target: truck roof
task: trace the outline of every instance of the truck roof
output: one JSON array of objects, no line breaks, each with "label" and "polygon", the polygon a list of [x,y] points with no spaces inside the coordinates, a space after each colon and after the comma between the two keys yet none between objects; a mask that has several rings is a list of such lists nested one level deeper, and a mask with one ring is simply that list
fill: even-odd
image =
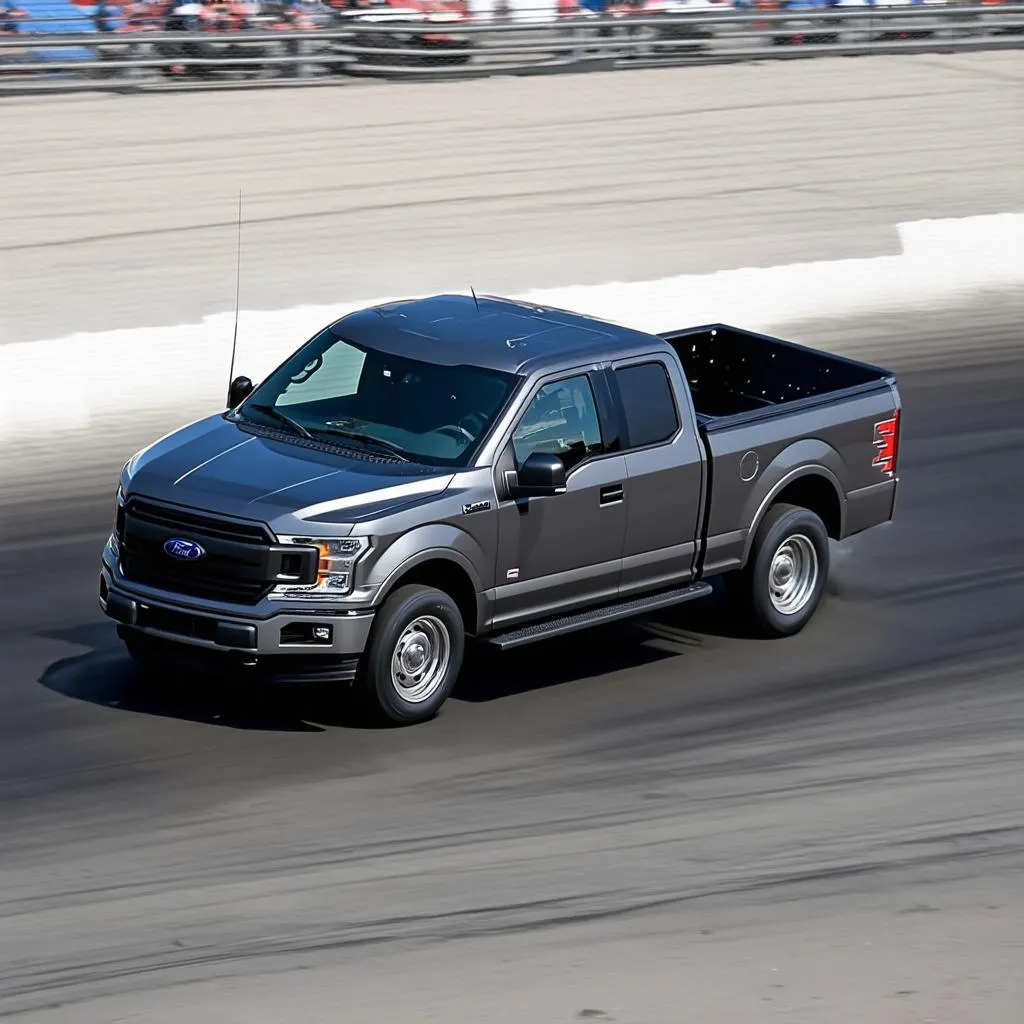
[{"label": "truck roof", "polygon": [[577,358],[596,360],[627,354],[638,346],[649,350],[666,344],[661,338],[595,318],[547,306],[534,305],[495,296],[469,296],[445,294],[378,305],[349,314],[332,323],[331,331],[353,342],[411,358],[422,358],[428,354],[430,361],[446,365],[470,364],[500,371],[521,374]]}]

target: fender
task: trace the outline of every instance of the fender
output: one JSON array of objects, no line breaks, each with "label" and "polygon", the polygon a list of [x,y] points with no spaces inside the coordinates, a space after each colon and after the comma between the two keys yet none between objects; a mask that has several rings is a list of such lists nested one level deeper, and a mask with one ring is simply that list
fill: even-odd
[{"label": "fender", "polygon": [[451,562],[466,573],[474,590],[477,609],[477,622],[481,622],[481,601],[485,588],[482,574],[488,566],[493,573],[493,558],[489,562],[482,548],[472,536],[448,523],[433,523],[412,530],[396,538],[387,548],[371,569],[366,585],[374,590],[373,604],[377,606],[385,600],[400,578],[410,570],[429,561],[436,560]]},{"label": "fender", "polygon": [[768,509],[782,491],[796,480],[810,476],[818,476],[828,481],[836,495],[840,511],[839,537],[844,536],[847,511],[846,493],[841,479],[847,475],[845,464],[838,451],[819,439],[806,439],[794,443],[779,453],[762,474],[757,488],[753,490],[746,503],[741,521],[749,523],[742,554],[742,565],[747,563],[754,538],[762,520]]}]

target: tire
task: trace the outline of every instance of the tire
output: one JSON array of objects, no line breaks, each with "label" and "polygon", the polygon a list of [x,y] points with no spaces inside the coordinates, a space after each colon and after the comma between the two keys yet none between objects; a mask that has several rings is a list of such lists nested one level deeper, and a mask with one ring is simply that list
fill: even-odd
[{"label": "tire", "polygon": [[829,571],[829,537],[821,518],[806,508],[778,503],[768,510],[757,529],[747,565],[730,580],[730,591],[757,634],[775,637],[792,636],[803,629],[815,613],[825,589]]},{"label": "tire", "polygon": [[465,648],[465,631],[461,613],[454,600],[446,592],[417,584],[400,587],[387,598],[377,616],[363,668],[364,691],[377,711],[392,722],[406,724],[425,721],[435,716],[454,688],[462,666]]}]

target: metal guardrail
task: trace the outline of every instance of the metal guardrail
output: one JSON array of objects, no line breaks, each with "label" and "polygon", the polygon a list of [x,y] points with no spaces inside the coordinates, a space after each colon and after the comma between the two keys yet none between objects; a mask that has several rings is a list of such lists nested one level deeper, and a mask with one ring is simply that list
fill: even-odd
[{"label": "metal guardrail", "polygon": [[[152,30],[63,34],[31,31],[32,21],[21,21],[15,34],[0,33],[0,92],[167,89],[338,83],[365,75],[386,78],[461,77],[799,58],[819,56],[1008,49],[1024,48],[1024,3],[929,3],[887,8],[851,6],[770,11],[747,7],[651,14],[639,7],[612,14],[575,13],[549,16],[546,22],[489,18],[443,20],[387,8],[369,8],[325,27],[302,29],[287,26],[208,32]],[[77,59],[57,55],[77,52]]]}]

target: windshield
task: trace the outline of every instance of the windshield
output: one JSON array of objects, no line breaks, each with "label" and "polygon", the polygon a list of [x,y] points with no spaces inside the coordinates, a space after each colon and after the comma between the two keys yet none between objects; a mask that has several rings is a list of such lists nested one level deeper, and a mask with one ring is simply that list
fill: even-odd
[{"label": "windshield", "polygon": [[439,465],[465,466],[507,401],[519,379],[511,374],[467,365],[447,366],[379,351],[342,339],[328,329],[300,350],[252,393],[239,409],[242,420],[380,455]]}]

